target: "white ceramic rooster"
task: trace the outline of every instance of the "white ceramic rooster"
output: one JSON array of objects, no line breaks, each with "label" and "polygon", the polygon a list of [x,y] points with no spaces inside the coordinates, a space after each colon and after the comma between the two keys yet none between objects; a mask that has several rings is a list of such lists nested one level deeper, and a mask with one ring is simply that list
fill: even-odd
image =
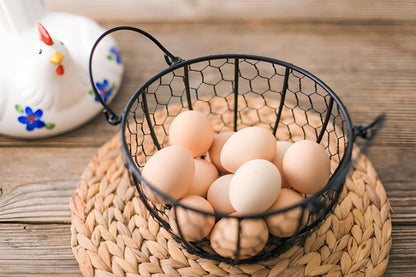
[{"label": "white ceramic rooster", "polygon": [[[3,38],[0,43],[0,133],[15,137],[29,138],[34,137],[44,137],[59,134],[75,128],[89,120],[103,109],[92,92],[88,72],[88,62],[91,49],[95,41],[104,31],[98,24],[87,18],[65,13],[53,13],[39,12],[39,7],[32,10],[37,12],[31,19],[19,24],[19,28],[10,28],[13,24],[13,19],[7,23],[9,28],[0,29],[0,34]],[[123,69],[121,58],[115,39],[107,36],[99,45],[94,54],[92,70],[97,87],[106,102],[110,102],[120,85]],[[19,14],[18,8],[25,9],[25,14],[30,13],[26,7],[18,7],[9,0],[0,0],[3,4],[7,1],[9,16]],[[23,0],[19,3],[29,3],[31,7],[37,1]]]}]

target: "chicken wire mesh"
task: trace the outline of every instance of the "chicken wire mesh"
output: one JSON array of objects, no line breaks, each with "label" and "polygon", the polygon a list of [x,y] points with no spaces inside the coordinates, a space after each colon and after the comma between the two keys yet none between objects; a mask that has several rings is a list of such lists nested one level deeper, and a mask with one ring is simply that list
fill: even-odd
[{"label": "chicken wire mesh", "polygon": [[[103,37],[117,30],[133,30],[149,38],[164,52],[169,67],[153,77],[137,90],[128,103],[122,115],[115,114],[100,97],[95,87],[90,66],[90,81],[96,94],[105,108],[106,119],[113,124],[120,123],[121,143],[132,185],[136,186],[139,196],[153,217],[187,250],[202,257],[233,263],[254,262],[277,256],[290,247],[301,242],[315,230],[333,210],[342,190],[346,175],[350,167],[352,146],[358,131],[364,132],[367,127],[358,128],[352,125],[346,109],[333,91],[314,75],[292,64],[266,57],[235,54],[215,55],[186,60],[174,56],[149,34],[137,28],[123,26],[110,29],[98,39],[91,52],[90,65],[95,47]],[[157,190],[141,176],[141,171],[149,159],[160,149],[169,145],[169,126],[177,115],[186,110],[196,110],[206,115],[212,124],[215,132],[236,131],[246,127],[259,126],[270,130],[278,140],[294,142],[305,139],[313,140],[322,145],[328,153],[331,163],[331,176],[325,187],[315,194],[303,195],[304,200],[282,209],[249,215],[242,215],[214,213],[192,206],[183,204]],[[264,221],[271,218],[275,219],[273,228],[278,235],[273,235],[264,228]],[[208,222],[215,222],[215,238],[203,229]],[[168,204],[153,203],[151,194],[164,199]],[[281,222],[291,222],[293,226],[289,231]],[[192,233],[188,232],[184,226],[191,227]],[[203,154],[202,159],[208,158]]]},{"label": "chicken wire mesh", "polygon": [[[339,166],[345,156],[348,143],[348,122],[342,108],[327,89],[308,75],[287,64],[281,64],[266,58],[237,55],[219,55],[182,62],[155,77],[143,86],[130,103],[126,111],[124,123],[125,147],[138,172],[133,172],[133,180],[138,189],[140,196],[152,215],[183,245],[191,252],[206,257],[223,261],[242,262],[256,261],[275,256],[308,236],[332,210],[340,194],[346,171]],[[265,214],[253,215],[251,219],[246,216],[214,215],[184,206],[163,194],[157,193],[169,201],[170,205],[159,205],[152,202],[142,187],[149,187],[154,190],[139,174],[149,158],[157,151],[169,144],[169,127],[174,118],[180,113],[190,109],[200,111],[208,117],[217,133],[231,130],[236,131],[249,126],[261,126],[273,132],[278,140],[294,141],[308,139],[319,142],[328,152],[332,165],[331,172],[332,178],[323,190],[285,211],[272,212],[273,215],[283,217],[282,221],[296,221],[296,229],[287,237],[263,236],[255,233],[251,234],[244,226],[257,218],[266,218]],[[213,241],[206,236],[201,240],[195,240],[182,232],[180,226],[190,226],[197,233],[196,237],[205,230],[203,222],[228,216],[228,228],[239,230],[234,235],[222,230],[218,239]],[[185,210],[180,222],[171,219],[181,210]],[[285,234],[284,225],[273,227]]]}]

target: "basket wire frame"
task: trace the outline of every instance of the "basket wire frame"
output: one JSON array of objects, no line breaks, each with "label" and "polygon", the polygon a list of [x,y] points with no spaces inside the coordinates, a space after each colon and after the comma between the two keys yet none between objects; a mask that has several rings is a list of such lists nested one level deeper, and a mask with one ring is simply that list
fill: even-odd
[{"label": "basket wire frame", "polygon": [[[260,261],[277,256],[292,246],[301,242],[317,228],[333,210],[338,200],[351,164],[351,155],[353,143],[357,136],[371,138],[375,132],[367,132],[383,119],[383,115],[367,126],[352,126],[348,112],[338,97],[328,86],[315,76],[303,69],[292,64],[271,58],[251,55],[235,54],[214,55],[185,60],[172,54],[158,41],[148,33],[138,28],[127,26],[119,26],[104,32],[96,41],[91,51],[89,63],[89,77],[94,93],[104,107],[104,113],[109,123],[115,125],[121,123],[120,130],[122,149],[132,185],[136,187],[139,195],[151,215],[181,244],[190,252],[206,258],[232,263],[246,263]],[[194,207],[186,206],[157,190],[142,177],[140,173],[146,162],[155,152],[169,144],[168,129],[174,117],[185,110],[198,110],[208,117],[217,133],[230,130],[237,131],[248,126],[260,126],[270,130],[278,140],[296,141],[306,139],[313,140],[322,145],[328,153],[331,163],[331,176],[325,187],[315,194],[305,196],[304,200],[291,206],[278,210],[246,215],[231,215],[207,212]],[[115,113],[102,98],[95,84],[91,67],[94,52],[98,44],[106,36],[121,29],[136,32],[148,38],[162,51],[169,67],[152,77],[136,91],[127,104],[121,116]],[[201,227],[190,220],[195,215],[205,218],[213,217],[217,220],[229,220],[229,225],[236,224],[236,236],[231,239],[223,232],[221,246],[227,248],[228,254],[222,256],[213,251],[208,237],[201,240],[184,239],[183,226],[192,225],[196,228]],[[288,237],[267,236],[267,241],[246,230],[244,222],[260,220],[269,216],[283,216],[283,220],[293,220],[292,214],[296,214],[296,230]],[[165,199],[169,204],[163,205],[152,202],[147,195],[149,192]],[[259,253],[254,245],[247,245],[247,241],[254,238],[265,246]],[[185,213],[187,222],[178,222],[177,213]]]},{"label": "basket wire frame", "polygon": [[[334,174],[345,157],[349,139],[348,135],[347,120],[342,109],[325,87],[308,75],[294,67],[277,63],[266,58],[243,55],[217,55],[183,62],[158,75],[143,86],[132,99],[125,115],[125,140],[128,152],[138,170],[133,176],[132,180],[151,215],[165,228],[190,252],[208,258],[233,263],[258,261],[277,256],[285,250],[303,240],[315,230],[331,212],[339,197],[346,174],[346,170],[338,174]],[[211,215],[189,207],[184,207],[178,202],[156,191],[155,192],[169,201],[170,205],[159,205],[152,202],[143,190],[143,186],[147,186],[154,190],[139,174],[146,162],[155,152],[169,144],[168,128],[174,117],[184,111],[193,109],[203,112],[214,124],[216,133],[231,130],[237,131],[242,128],[252,126],[260,126],[270,129],[277,139],[293,141],[301,139],[310,139],[322,144],[328,152],[333,165],[331,180],[322,191],[307,198],[303,202],[280,211],[270,212],[270,214],[284,214],[293,209],[300,210],[296,232],[288,238],[281,238],[270,236],[264,250],[253,257],[244,248],[243,220],[266,217],[265,213],[236,217],[238,229],[235,248],[231,249],[229,257],[223,257],[212,251],[208,238],[201,241],[192,242],[185,240],[180,227],[192,224],[192,220],[176,223],[178,231],[174,232],[168,218],[169,212],[175,219],[179,209],[207,217],[214,216],[218,219],[231,216],[222,214]],[[303,225],[302,218],[305,213],[309,214],[307,224]]]}]

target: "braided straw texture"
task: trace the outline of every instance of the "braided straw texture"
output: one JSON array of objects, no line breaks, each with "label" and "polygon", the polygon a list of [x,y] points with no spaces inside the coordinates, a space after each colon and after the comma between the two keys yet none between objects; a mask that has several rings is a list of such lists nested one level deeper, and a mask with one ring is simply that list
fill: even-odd
[{"label": "braided straw texture", "polygon": [[72,220],[71,230],[72,236],[71,245],[83,276],[310,276],[381,276],[386,269],[392,241],[391,236],[392,227],[390,216],[390,205],[382,184],[368,159],[355,147],[353,155],[353,169],[348,176],[339,203],[334,212],[315,233],[305,240],[303,244],[292,248],[277,258],[256,264],[231,265],[205,259],[189,254],[174,241],[165,229],[161,228],[149,214],[137,196],[135,188],[130,185],[128,175],[124,165],[119,136],[115,137],[100,148],[83,173],[71,202]]}]

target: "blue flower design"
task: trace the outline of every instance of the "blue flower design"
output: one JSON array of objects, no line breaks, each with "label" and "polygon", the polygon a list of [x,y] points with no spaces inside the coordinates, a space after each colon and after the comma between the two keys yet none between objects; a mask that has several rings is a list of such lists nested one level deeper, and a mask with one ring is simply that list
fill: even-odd
[{"label": "blue flower design", "polygon": [[[111,87],[109,81],[106,79],[104,79],[102,83],[96,82],[96,85],[104,101],[107,102],[107,101],[111,94],[115,86],[114,83]],[[95,100],[98,101],[97,97],[95,97]]]},{"label": "blue flower design", "polygon": [[43,116],[43,112],[40,108],[34,112],[33,111],[30,107],[26,107],[25,110],[26,115],[18,117],[18,121],[24,124],[26,124],[26,128],[28,131],[32,131],[36,128],[41,128],[46,126],[45,122],[41,120],[42,114]]},{"label": "blue flower design", "polygon": [[118,48],[114,46],[110,48],[110,53],[111,53],[108,57],[110,60],[115,59],[117,64],[121,64],[122,63],[122,59],[120,51],[117,49]]}]

